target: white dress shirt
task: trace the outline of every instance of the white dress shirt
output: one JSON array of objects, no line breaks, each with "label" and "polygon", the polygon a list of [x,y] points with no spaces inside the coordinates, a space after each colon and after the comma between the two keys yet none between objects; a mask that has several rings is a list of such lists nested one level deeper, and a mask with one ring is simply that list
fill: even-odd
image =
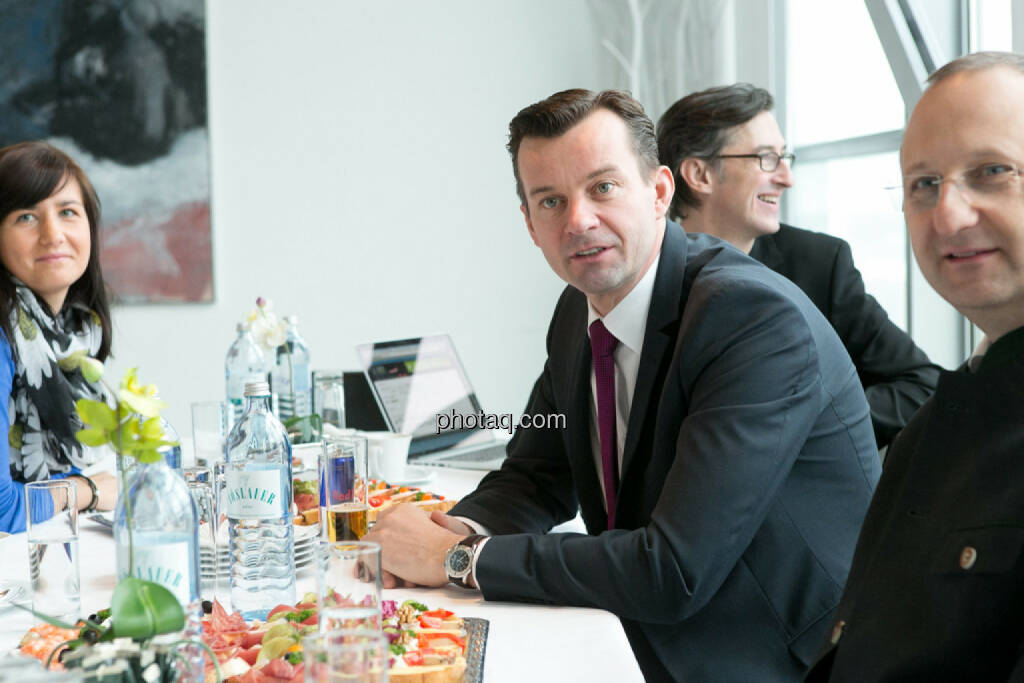
[{"label": "white dress shirt", "polygon": [[[630,411],[635,390],[650,304],[660,256],[659,254],[638,283],[603,319],[588,301],[587,331],[595,320],[601,319],[609,332],[620,341],[614,352],[617,455],[617,466],[620,473]],[[595,373],[592,366],[590,374],[591,397],[590,406],[590,435],[595,466],[603,493],[604,479],[599,436]],[[601,501],[606,505],[604,495]]]},{"label": "white dress shirt", "polygon": [[[646,324],[660,257],[660,252],[639,282],[603,319],[588,301],[587,333],[589,337],[589,327],[595,320],[602,319],[606,328],[619,342],[614,352],[616,404],[616,423],[618,467],[621,472],[623,453],[630,410],[636,383],[646,329]],[[591,394],[591,406],[590,433],[594,462],[600,484],[604,492],[604,479],[598,432],[598,424],[595,374],[591,366],[590,378]],[[473,520],[460,516],[456,518],[466,523],[477,533],[491,536],[490,530]],[[477,560],[487,539],[478,545],[473,559],[471,573],[475,584]],[[602,504],[606,507],[605,499],[602,495]]]}]

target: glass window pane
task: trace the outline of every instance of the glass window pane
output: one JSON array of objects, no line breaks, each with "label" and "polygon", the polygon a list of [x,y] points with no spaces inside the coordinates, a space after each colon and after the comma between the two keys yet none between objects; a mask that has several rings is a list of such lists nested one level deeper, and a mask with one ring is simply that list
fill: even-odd
[{"label": "glass window pane", "polygon": [[969,4],[970,18],[970,52],[985,51],[1012,51],[1012,32],[1013,24],[1012,19],[1011,0],[974,0]]},{"label": "glass window pane", "polygon": [[904,125],[904,104],[863,0],[789,0],[787,4],[787,100],[785,109],[788,123],[789,145],[793,147],[899,129]]},{"label": "glass window pane", "polygon": [[797,165],[795,186],[787,192],[788,222],[797,227],[829,233],[847,241],[851,246],[855,265],[862,274],[867,291],[879,301],[895,324],[906,331],[907,324],[906,297],[906,240],[903,216],[886,194],[884,187],[897,184],[899,177],[898,152],[893,152],[802,164]]}]

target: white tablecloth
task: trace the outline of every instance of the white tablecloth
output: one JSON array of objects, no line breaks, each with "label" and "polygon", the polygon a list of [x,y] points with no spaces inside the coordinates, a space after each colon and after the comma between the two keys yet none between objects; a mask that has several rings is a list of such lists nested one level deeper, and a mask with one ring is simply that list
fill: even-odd
[{"label": "white tablecloth", "polygon": [[[385,591],[385,598],[401,600],[414,598],[432,607],[447,607],[461,616],[488,619],[490,626],[485,658],[484,680],[488,683],[507,681],[641,681],[641,675],[618,619],[608,612],[592,609],[541,606],[483,601],[479,593],[452,587],[437,589],[398,589]],[[80,525],[80,562],[83,616],[107,606],[114,587],[114,547],[111,533],[94,522],[83,518]],[[0,580],[28,580],[27,543],[24,533],[0,539]],[[421,486],[446,496],[462,496],[473,488],[484,473],[433,467],[437,471],[431,481]],[[23,633],[36,621],[29,614],[13,608],[0,608],[0,654],[14,649]],[[315,577],[309,567],[298,570],[298,592],[315,591]],[[582,526],[577,519],[558,530],[582,531]]]}]

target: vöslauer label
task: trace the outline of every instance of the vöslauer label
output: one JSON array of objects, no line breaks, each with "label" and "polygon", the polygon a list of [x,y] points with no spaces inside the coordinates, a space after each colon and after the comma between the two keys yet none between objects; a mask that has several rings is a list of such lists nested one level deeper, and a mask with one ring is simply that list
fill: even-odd
[{"label": "v\u00f6slauer label", "polygon": [[229,471],[227,478],[227,500],[228,516],[236,519],[253,518],[269,519],[281,517],[285,511],[280,498],[281,474],[276,471]]},{"label": "v\u00f6slauer label", "polygon": [[191,599],[190,592],[189,544],[185,542],[173,542],[150,546],[137,543],[134,547],[133,575],[138,578],[160,584],[169,590],[183,606],[188,605]]}]

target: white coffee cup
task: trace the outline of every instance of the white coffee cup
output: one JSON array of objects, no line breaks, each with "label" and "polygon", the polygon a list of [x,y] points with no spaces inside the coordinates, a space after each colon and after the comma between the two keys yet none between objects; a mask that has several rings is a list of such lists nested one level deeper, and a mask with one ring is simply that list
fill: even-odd
[{"label": "white coffee cup", "polygon": [[406,478],[406,471],[408,451],[411,441],[411,434],[377,431],[362,432],[367,440],[367,446],[369,470],[372,477],[389,482],[393,480],[400,481]]}]

